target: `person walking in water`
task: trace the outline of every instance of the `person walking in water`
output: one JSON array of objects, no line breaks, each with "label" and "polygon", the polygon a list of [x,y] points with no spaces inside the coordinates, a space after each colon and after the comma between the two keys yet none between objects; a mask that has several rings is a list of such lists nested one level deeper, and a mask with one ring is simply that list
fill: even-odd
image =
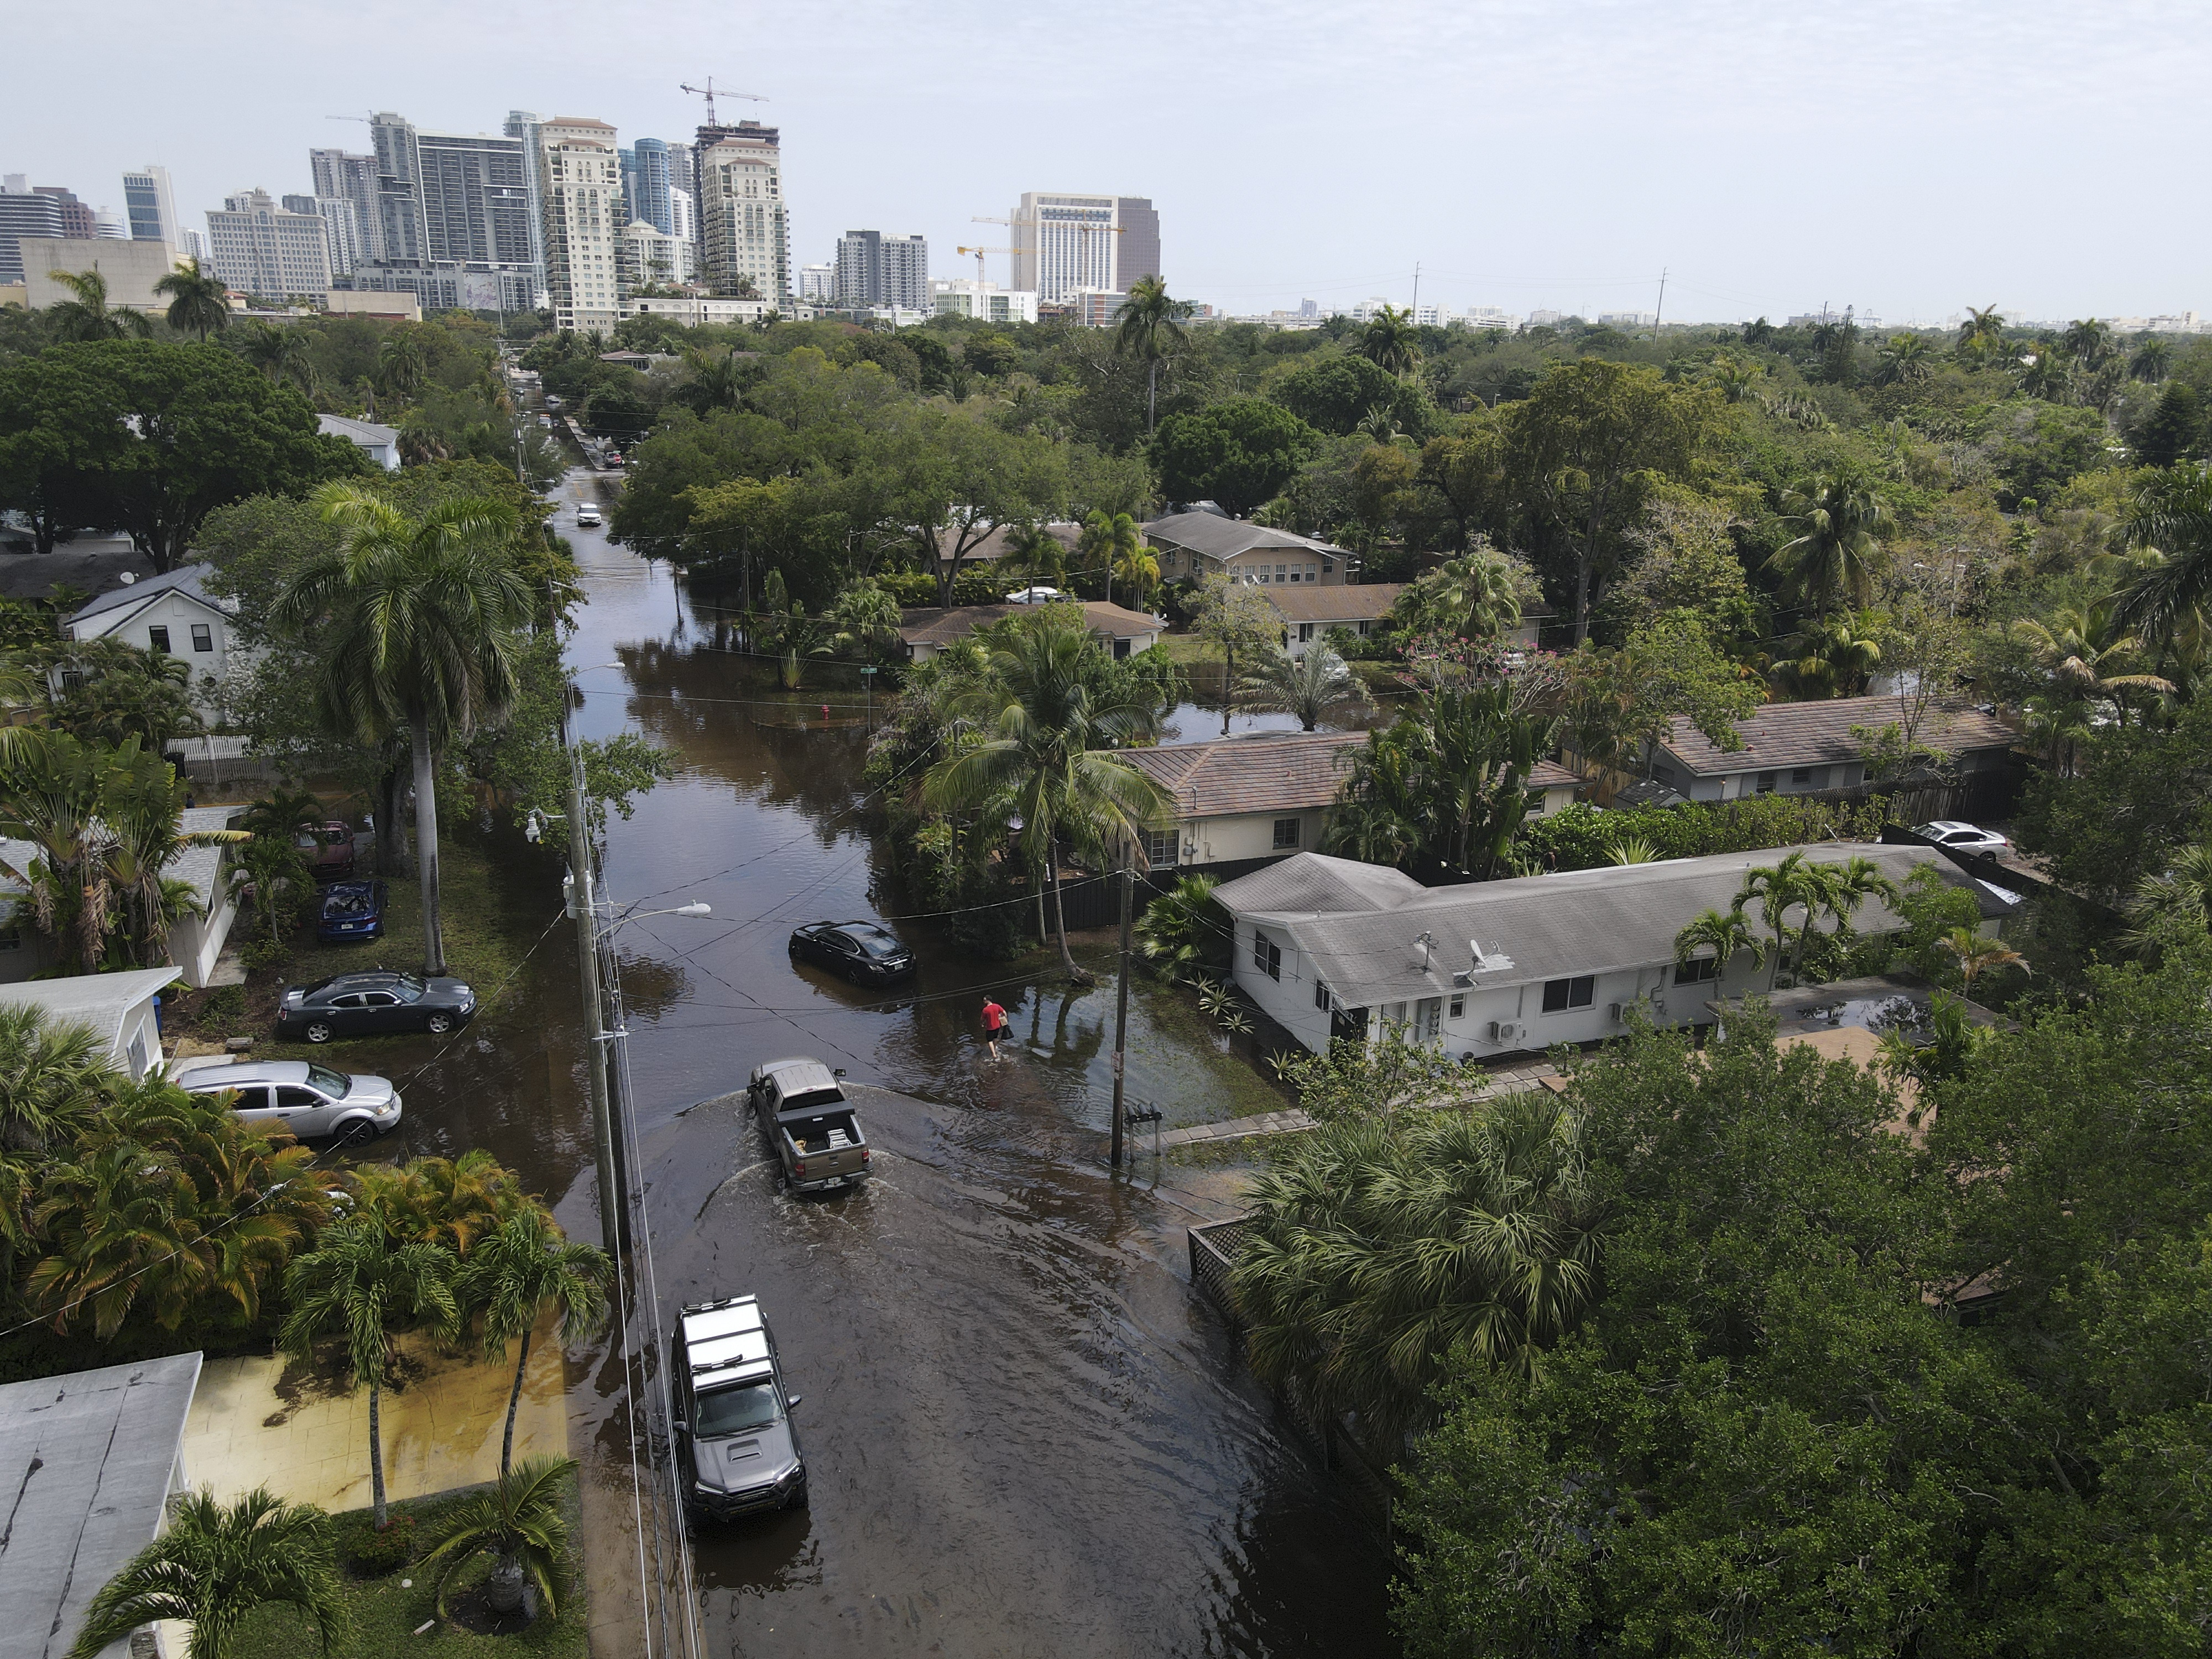
[{"label": "person walking in water", "polygon": [[991,1059],[999,1059],[998,1042],[1005,1032],[1006,1023],[1006,1011],[988,994],[981,1013],[985,1040],[989,1048]]}]

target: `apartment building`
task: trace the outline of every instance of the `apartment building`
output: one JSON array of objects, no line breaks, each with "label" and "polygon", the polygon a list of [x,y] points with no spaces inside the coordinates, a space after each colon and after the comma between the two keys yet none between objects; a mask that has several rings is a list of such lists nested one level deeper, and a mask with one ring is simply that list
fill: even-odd
[{"label": "apartment building", "polygon": [[781,191],[780,130],[744,120],[732,127],[702,127],[696,155],[701,239],[700,275],[717,295],[735,296],[750,286],[762,299],[783,306],[794,300],[787,207]]},{"label": "apartment building", "polygon": [[257,188],[227,197],[224,210],[208,212],[210,260],[214,274],[229,288],[248,295],[275,298],[321,294],[331,286],[328,234],[319,215],[289,212],[264,189]]},{"label": "apartment building", "polygon": [[623,201],[615,127],[596,119],[562,117],[540,124],[538,172],[546,287],[557,328],[610,332],[620,316],[619,251]]}]

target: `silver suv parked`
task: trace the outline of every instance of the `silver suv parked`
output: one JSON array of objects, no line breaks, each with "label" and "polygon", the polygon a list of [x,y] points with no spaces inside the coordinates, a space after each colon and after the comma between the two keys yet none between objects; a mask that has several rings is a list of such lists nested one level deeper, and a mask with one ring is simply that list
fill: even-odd
[{"label": "silver suv parked", "polygon": [[314,1062],[271,1060],[189,1065],[177,1070],[176,1083],[187,1092],[208,1097],[231,1092],[235,1111],[250,1121],[279,1122],[299,1138],[332,1137],[346,1146],[370,1140],[399,1125],[403,1103],[393,1084],[380,1076],[343,1073]]}]

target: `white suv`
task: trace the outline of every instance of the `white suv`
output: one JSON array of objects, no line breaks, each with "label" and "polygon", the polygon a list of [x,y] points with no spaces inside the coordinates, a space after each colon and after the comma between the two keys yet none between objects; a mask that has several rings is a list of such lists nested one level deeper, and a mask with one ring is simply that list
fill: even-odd
[{"label": "white suv", "polygon": [[1972,852],[1995,852],[2009,847],[2008,840],[2002,835],[1962,821],[1933,821],[1916,827],[1915,833],[1940,846]]},{"label": "white suv", "polygon": [[278,1122],[297,1137],[332,1137],[343,1146],[364,1142],[394,1129],[401,1121],[402,1101],[393,1084],[380,1076],[343,1073],[317,1063],[296,1060],[191,1064],[176,1068],[176,1085],[192,1095],[211,1097],[230,1093],[235,1111],[248,1121]]}]

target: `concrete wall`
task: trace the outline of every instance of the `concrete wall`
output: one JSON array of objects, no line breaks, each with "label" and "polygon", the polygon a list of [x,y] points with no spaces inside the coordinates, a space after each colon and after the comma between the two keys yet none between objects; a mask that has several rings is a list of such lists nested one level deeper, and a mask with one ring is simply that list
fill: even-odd
[{"label": "concrete wall", "polygon": [[165,313],[169,301],[155,291],[154,284],[175,269],[179,256],[164,242],[85,239],[21,238],[28,307],[40,310],[75,295],[54,277],[57,271],[76,275],[96,267],[106,283],[110,306]]},{"label": "concrete wall", "polygon": [[[1185,822],[1181,825],[1183,866],[1193,866],[1287,856],[1295,852],[1318,850],[1328,813],[1326,807],[1263,813],[1215,817]],[[1300,826],[1298,844],[1291,848],[1278,848],[1273,842],[1273,827],[1278,818],[1297,818]],[[1194,854],[1187,851],[1194,844],[1198,849]]]},{"label": "concrete wall", "polygon": [[[1236,924],[1235,953],[1232,961],[1235,982],[1242,993],[1313,1052],[1326,1053],[1331,1036],[1331,1016],[1315,1004],[1315,978],[1308,964],[1285,933],[1242,921]],[[1279,978],[1272,977],[1255,964],[1253,953],[1255,933],[1273,940],[1280,950]]]}]

